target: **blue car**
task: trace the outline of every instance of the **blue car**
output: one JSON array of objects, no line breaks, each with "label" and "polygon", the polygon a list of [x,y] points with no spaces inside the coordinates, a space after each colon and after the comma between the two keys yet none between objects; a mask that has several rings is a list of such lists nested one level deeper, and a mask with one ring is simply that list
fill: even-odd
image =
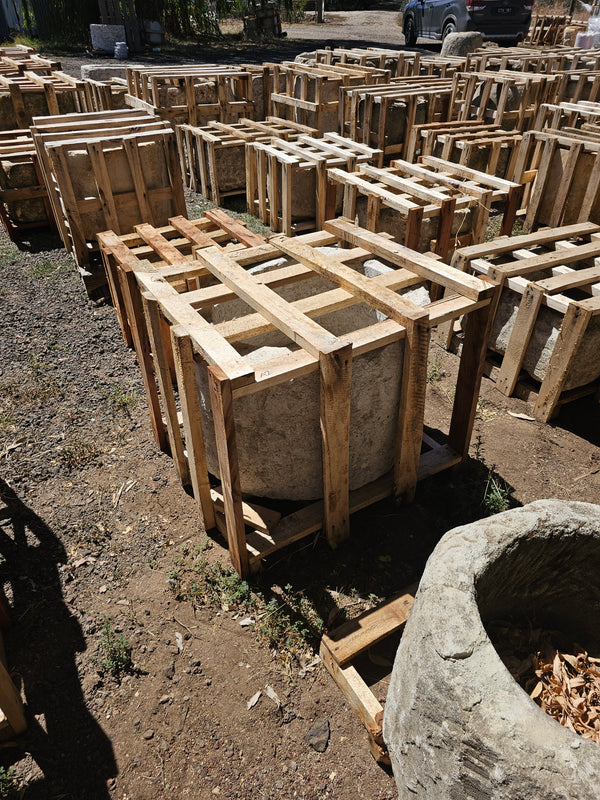
[{"label": "blue car", "polygon": [[534,0],[409,0],[404,10],[403,19],[403,29],[407,46],[414,46],[418,37],[442,40],[450,33],[456,32],[475,31],[481,32],[485,39],[508,45],[514,45],[523,40],[529,28]]}]

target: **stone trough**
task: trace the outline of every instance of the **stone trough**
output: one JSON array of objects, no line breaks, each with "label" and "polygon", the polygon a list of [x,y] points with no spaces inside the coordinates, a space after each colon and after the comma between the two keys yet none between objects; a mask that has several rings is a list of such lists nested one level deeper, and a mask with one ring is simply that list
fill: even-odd
[{"label": "stone trough", "polygon": [[[235,405],[236,437],[242,490],[246,496],[308,501],[322,498],[323,482],[321,447],[319,373],[314,372],[237,399]],[[392,468],[394,457],[395,431],[398,421],[404,342],[397,341],[354,359],[352,370],[350,438],[350,491],[378,479]],[[290,356],[299,348],[282,333],[272,332],[238,343],[237,348],[253,366],[273,358]],[[316,320],[337,337],[374,324],[384,318],[381,314],[364,303],[330,313]],[[209,472],[219,476],[219,467],[205,365],[195,364]],[[336,288],[324,278],[314,277],[277,289],[279,295],[291,302]],[[234,300],[214,306],[211,321],[215,324],[241,318],[252,311],[242,300]],[[400,294],[421,306],[429,303],[429,294],[423,286],[416,286]],[[372,258],[363,264],[360,270],[369,277],[391,271],[390,267]],[[257,276],[293,263],[283,257],[250,269]],[[336,253],[336,248],[318,247],[320,253]]]},{"label": "stone trough", "polygon": [[486,624],[498,619],[527,618],[544,627],[559,629],[593,653],[598,653],[600,612],[600,506],[551,500],[539,501],[454,530],[445,535],[430,558],[397,653],[388,694],[383,726],[400,798],[503,800],[600,798],[600,747],[562,726],[543,711],[515,681],[499,657],[486,631]]}]

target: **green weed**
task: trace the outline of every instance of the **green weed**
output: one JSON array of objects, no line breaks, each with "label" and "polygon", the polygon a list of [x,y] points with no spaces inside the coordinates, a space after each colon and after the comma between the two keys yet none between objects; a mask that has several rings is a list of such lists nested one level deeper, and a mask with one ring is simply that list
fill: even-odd
[{"label": "green weed", "polygon": [[69,444],[58,449],[58,454],[59,460],[63,466],[70,470],[76,468],[80,468],[94,461],[98,456],[101,453],[94,443],[84,441],[78,438],[74,438]]},{"label": "green weed", "polygon": [[37,264],[32,265],[29,270],[30,274],[33,278],[41,278],[46,277],[58,271],[59,267],[57,264],[49,260],[45,260]]},{"label": "green weed", "polygon": [[121,411],[130,416],[132,412],[138,404],[139,400],[137,392],[133,389],[128,390],[121,385],[116,385],[108,389],[101,386],[100,392],[104,398],[113,404]]},{"label": "green weed", "polygon": [[495,465],[492,465],[489,470],[483,497],[481,504],[487,517],[499,513],[508,509],[510,505],[510,492],[508,487],[495,471]]},{"label": "green weed", "polygon": [[432,359],[428,359],[427,377],[427,383],[439,382],[445,374],[439,354],[436,354]]},{"label": "green weed", "polygon": [[0,765],[0,800],[17,800],[17,798],[21,796],[21,786],[14,767],[5,768]]},{"label": "green weed", "polygon": [[131,656],[131,648],[129,643],[124,637],[122,633],[117,634],[109,618],[105,615],[99,647],[101,655],[97,658],[92,658],[91,661],[95,664],[102,674],[109,674],[118,680],[125,674],[133,671],[133,664]]},{"label": "green weed", "polygon": [[269,590],[258,586],[251,587],[247,581],[242,580],[234,570],[217,563],[211,564],[203,554],[207,542],[203,542],[200,546],[192,549],[183,546],[181,557],[176,560],[168,575],[168,582],[177,600],[213,607],[251,617],[255,620],[254,629],[259,638],[277,651],[277,656],[288,669],[293,660],[299,661],[313,648],[324,629],[324,623],[310,600],[300,592],[295,592],[290,583],[284,587],[273,587]]}]

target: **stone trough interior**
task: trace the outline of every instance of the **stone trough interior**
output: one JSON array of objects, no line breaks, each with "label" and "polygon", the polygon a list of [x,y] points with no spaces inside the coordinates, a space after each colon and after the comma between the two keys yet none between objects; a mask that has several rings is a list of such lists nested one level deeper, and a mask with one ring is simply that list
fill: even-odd
[{"label": "stone trough interior", "polygon": [[[315,500],[323,497],[320,423],[320,378],[318,370],[233,401],[242,492],[247,496],[294,500]],[[350,450],[350,490],[356,489],[384,475],[393,465],[403,359],[403,341],[396,341],[353,359],[351,389]],[[274,331],[236,343],[236,348],[254,368],[260,364],[268,371],[270,359],[291,357],[300,348],[281,332]],[[385,317],[363,302],[316,318],[325,329],[338,336],[373,325]],[[205,365],[196,364],[196,373],[209,471],[218,477],[219,469]],[[338,288],[326,279],[316,276],[275,289],[279,295],[290,302]],[[214,306],[209,320],[216,324],[239,319],[253,312],[244,301],[236,300]],[[429,294],[422,284],[402,292],[403,296],[420,305],[429,303]],[[296,263],[284,257],[261,264],[249,271],[255,275]],[[392,268],[372,258],[359,266],[360,271],[369,276],[380,274]],[[318,248],[319,252],[336,253],[336,248]]]}]

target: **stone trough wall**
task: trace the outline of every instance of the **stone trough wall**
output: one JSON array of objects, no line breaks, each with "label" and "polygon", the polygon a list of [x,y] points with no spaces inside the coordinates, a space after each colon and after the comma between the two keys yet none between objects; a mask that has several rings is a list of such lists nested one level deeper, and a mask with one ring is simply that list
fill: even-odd
[{"label": "stone trough wall", "polygon": [[[234,406],[241,484],[244,495],[295,500],[314,500],[322,497],[319,373],[314,372],[288,382],[235,399]],[[399,341],[356,358],[352,367],[350,445],[350,490],[355,489],[381,476],[391,469],[393,463],[403,357],[403,342]],[[276,331],[237,344],[238,348],[253,366],[274,357],[288,355],[298,348],[286,336]],[[364,303],[319,317],[317,321],[337,336],[373,324],[383,317]],[[212,416],[205,367],[197,364],[197,381],[200,398],[209,471],[218,476],[219,472]],[[277,289],[278,293],[289,302],[336,288],[325,279],[315,277]],[[212,316],[212,323],[238,318],[252,311],[243,301],[237,300],[215,306]],[[422,306],[429,302],[429,296],[422,286],[402,293]],[[390,268],[378,261],[372,260],[363,266],[364,274],[373,275]],[[255,274],[291,264],[284,258],[250,270]]]}]

